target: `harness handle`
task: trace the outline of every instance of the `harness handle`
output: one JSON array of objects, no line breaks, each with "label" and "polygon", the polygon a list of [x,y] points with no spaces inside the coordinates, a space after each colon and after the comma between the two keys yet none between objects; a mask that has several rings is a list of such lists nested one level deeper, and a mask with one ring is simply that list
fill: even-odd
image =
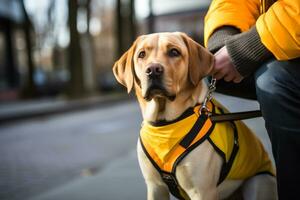
[{"label": "harness handle", "polygon": [[252,111],[237,112],[233,113],[218,114],[214,114],[210,116],[211,121],[216,122],[234,121],[241,120],[249,119],[254,118],[261,117],[262,115],[261,111],[259,110],[254,110]]}]

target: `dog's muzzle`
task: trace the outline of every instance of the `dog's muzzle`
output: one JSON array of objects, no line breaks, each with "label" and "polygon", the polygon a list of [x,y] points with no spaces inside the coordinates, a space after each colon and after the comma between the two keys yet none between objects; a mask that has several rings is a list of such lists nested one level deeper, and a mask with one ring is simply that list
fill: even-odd
[{"label": "dog's muzzle", "polygon": [[175,95],[171,95],[166,89],[164,86],[163,81],[164,69],[162,65],[155,63],[154,64],[150,64],[148,68],[146,69],[145,73],[147,77],[147,88],[146,93],[144,98],[148,101],[149,101],[154,97],[165,97],[169,99],[169,100],[173,100],[175,99]]}]

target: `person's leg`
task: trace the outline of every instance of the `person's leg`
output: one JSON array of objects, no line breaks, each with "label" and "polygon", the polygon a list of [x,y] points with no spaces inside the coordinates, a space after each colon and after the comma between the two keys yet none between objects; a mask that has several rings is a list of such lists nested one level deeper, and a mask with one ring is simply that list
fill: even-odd
[{"label": "person's leg", "polygon": [[299,199],[300,173],[300,59],[282,62],[276,61],[271,61],[262,66],[255,74],[257,98],[260,104],[263,116],[265,120],[267,130],[270,136],[272,147],[277,169],[277,175],[279,199],[283,200],[288,199]]}]

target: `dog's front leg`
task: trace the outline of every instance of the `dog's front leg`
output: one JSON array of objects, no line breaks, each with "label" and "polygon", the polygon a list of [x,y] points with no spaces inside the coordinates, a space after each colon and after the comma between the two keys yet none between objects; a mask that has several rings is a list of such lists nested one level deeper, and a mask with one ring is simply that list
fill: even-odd
[{"label": "dog's front leg", "polygon": [[155,183],[147,183],[147,200],[168,200],[170,199],[169,192],[167,186],[161,185],[159,185]]},{"label": "dog's front leg", "polygon": [[218,197],[217,188],[212,188],[204,190],[194,189],[188,190],[186,191],[191,200],[215,200],[219,199]]},{"label": "dog's front leg", "polygon": [[208,141],[204,141],[201,145],[196,148],[186,157],[182,161],[176,168],[176,176],[178,181],[180,185],[187,194],[191,200],[218,200],[219,196],[217,188],[217,184],[219,177],[223,161],[222,159],[215,151]]},{"label": "dog's front leg", "polygon": [[159,173],[158,172],[149,160],[143,151],[140,142],[138,141],[137,147],[138,159],[140,167],[146,183],[147,187],[147,199],[150,200],[168,200],[170,197],[167,185],[163,182]]}]

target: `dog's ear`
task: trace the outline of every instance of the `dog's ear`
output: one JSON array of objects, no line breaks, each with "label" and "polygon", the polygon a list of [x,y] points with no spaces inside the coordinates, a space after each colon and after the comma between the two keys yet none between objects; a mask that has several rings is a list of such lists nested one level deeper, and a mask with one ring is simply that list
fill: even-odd
[{"label": "dog's ear", "polygon": [[189,63],[188,62],[189,77],[190,81],[195,87],[203,77],[207,76],[212,69],[214,62],[214,56],[206,49],[190,38],[190,37],[183,33],[181,33],[181,35],[188,49]]},{"label": "dog's ear", "polygon": [[113,71],[114,75],[119,83],[120,83],[127,88],[127,91],[129,94],[132,89],[134,84],[134,65],[133,58],[137,42],[137,39],[133,44],[121,57],[118,61],[116,61],[113,67]]}]

